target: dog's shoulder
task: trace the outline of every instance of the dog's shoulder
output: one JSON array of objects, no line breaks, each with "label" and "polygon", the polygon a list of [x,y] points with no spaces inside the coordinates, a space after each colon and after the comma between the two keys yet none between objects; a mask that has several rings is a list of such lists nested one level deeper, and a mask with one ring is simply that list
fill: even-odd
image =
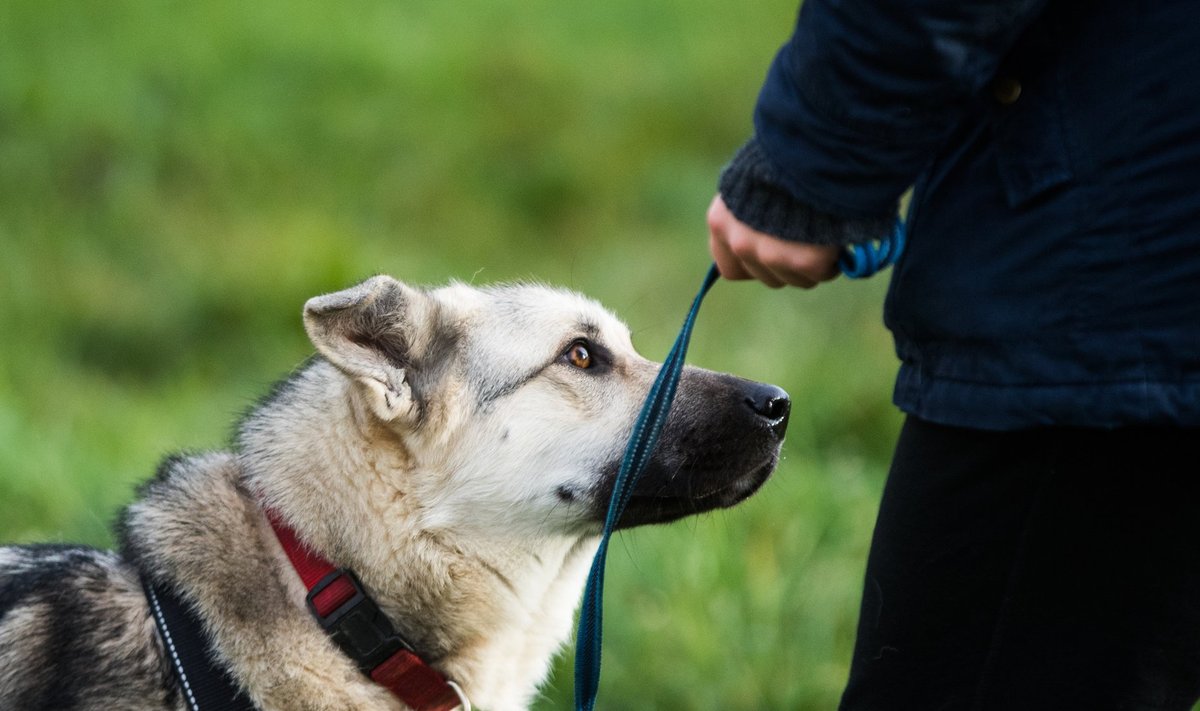
[{"label": "dog's shoulder", "polygon": [[159,579],[155,563],[181,556],[194,555],[198,552],[220,556],[221,541],[232,529],[241,528],[247,494],[243,489],[241,468],[234,453],[226,451],[200,452],[168,455],[160,464],[154,476],[141,484],[134,501],[120,513],[115,527],[121,557],[144,575]]}]

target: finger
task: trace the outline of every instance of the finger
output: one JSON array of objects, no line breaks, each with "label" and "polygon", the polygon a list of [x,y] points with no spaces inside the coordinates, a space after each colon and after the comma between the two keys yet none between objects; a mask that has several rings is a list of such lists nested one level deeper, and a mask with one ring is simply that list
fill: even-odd
[{"label": "finger", "polygon": [[734,255],[728,244],[729,229],[737,223],[718,192],[711,202],[706,214],[706,220],[709,231],[709,251],[722,277],[731,280],[744,280],[753,278],[751,274],[744,269],[739,258]]},{"label": "finger", "polygon": [[782,269],[765,266],[770,272],[775,280],[785,285],[806,289],[810,289],[818,285],[818,281],[809,278],[802,274],[786,269]]},{"label": "finger", "polygon": [[710,234],[710,250],[723,277],[733,280],[756,279],[773,288],[780,288],[785,284],[757,262],[754,242],[763,237],[738,221],[724,208],[724,204],[714,201],[714,208],[710,210],[709,218]]},{"label": "finger", "polygon": [[710,254],[713,258],[722,277],[731,280],[745,280],[753,278],[751,274],[744,269],[739,261],[728,248],[723,235],[718,235],[710,232],[709,245]]},{"label": "finger", "polygon": [[753,278],[772,288],[780,288],[787,283],[778,277],[766,266],[762,263],[759,252],[761,243],[772,238],[738,224],[731,227],[726,236],[726,246],[742,270],[747,273]]},{"label": "finger", "polygon": [[788,285],[806,289],[810,289],[816,286],[818,281],[807,274],[805,270],[797,265],[798,260],[792,254],[799,245],[789,244],[779,244],[774,240],[770,242],[763,240],[758,246],[759,251],[758,262],[778,281]]},{"label": "finger", "polygon": [[762,270],[768,272],[775,281],[800,288],[809,289],[817,285],[818,280],[810,274],[805,256],[812,248],[808,245],[786,242],[773,238],[763,238],[755,242],[756,253],[755,260]]},{"label": "finger", "polygon": [[831,280],[839,274],[837,263],[840,247],[825,245],[818,245],[770,240],[759,244],[758,261],[771,271],[779,279],[789,284],[803,288],[811,288],[822,282]]}]

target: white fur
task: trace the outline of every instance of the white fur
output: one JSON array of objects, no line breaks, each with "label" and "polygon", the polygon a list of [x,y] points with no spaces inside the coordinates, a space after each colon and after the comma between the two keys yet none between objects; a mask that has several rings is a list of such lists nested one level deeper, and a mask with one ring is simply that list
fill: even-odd
[{"label": "white fur", "polygon": [[[304,309],[305,328],[320,356],[298,371],[241,423],[236,450],[170,459],[122,518],[124,561],[107,554],[0,551],[0,575],[22,575],[31,567],[71,562],[88,570],[63,578],[90,618],[128,631],[90,646],[110,660],[124,654],[131,663],[106,669],[105,689],[126,689],[122,707],[161,708],[170,693],[154,698],[167,668],[137,576],[174,590],[199,612],[219,658],[264,711],[401,710],[400,701],[362,674],[313,620],[303,604],[306,592],[267,522],[263,507],[272,508],[294,529],[304,544],[336,566],[352,569],[408,642],[484,710],[515,711],[528,707],[555,654],[570,637],[573,617],[598,540],[607,488],[657,367],[634,352],[627,328],[599,305],[574,293],[532,285],[477,289],[459,284],[427,292],[378,276],[348,290],[311,299]],[[745,380],[689,369],[676,411],[676,440],[660,443],[658,477],[633,524],[658,522],[736,502],[760,486],[776,460],[786,415],[771,423],[746,408]],[[1,625],[0,667],[17,656],[38,664],[39,645],[57,629],[47,598],[57,591],[41,588]],[[593,368],[584,369],[564,354],[578,341],[594,351]]]},{"label": "white fur", "polygon": [[[483,291],[457,284],[425,294],[377,277],[366,289],[399,289],[409,314],[403,320],[415,363],[438,336],[454,339],[453,362],[425,395],[423,423],[395,415],[382,401],[396,395],[397,369],[313,319],[330,302],[344,310],[378,297],[357,286],[355,294],[315,298],[306,310],[306,326],[328,363],[316,363],[292,383],[296,396],[265,405],[243,434],[241,462],[257,495],[282,512],[310,545],[356,572],[397,624],[429,623],[425,629],[405,630],[417,647],[447,655],[438,664],[478,704],[494,711],[525,709],[548,672],[552,657],[570,636],[574,614],[600,526],[582,498],[595,485],[601,466],[618,458],[656,366],[635,354],[625,325],[595,303],[567,292],[532,285]],[[618,362],[619,371],[600,379],[557,360],[574,338],[601,343]],[[510,392],[481,403],[489,388],[508,388],[508,381],[519,382]],[[557,493],[563,486],[580,494],[577,502],[564,502]],[[293,603],[304,591],[291,585]]]}]

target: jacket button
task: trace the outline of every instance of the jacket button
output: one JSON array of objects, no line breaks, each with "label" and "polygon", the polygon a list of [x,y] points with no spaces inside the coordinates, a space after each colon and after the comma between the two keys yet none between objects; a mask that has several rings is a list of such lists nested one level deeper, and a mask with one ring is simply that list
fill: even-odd
[{"label": "jacket button", "polygon": [[992,86],[992,94],[996,101],[1002,105],[1010,105],[1016,102],[1021,95],[1022,87],[1020,82],[1010,77],[1001,77],[994,82]]}]

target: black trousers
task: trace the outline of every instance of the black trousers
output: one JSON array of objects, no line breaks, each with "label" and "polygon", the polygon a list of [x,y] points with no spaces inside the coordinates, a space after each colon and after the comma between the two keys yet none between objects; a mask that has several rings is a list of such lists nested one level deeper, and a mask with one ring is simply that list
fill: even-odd
[{"label": "black trousers", "polygon": [[1189,710],[1200,697],[1200,430],[1137,428],[1109,431],[1058,428],[1002,433],[943,427],[909,417],[902,431],[883,497],[867,567],[856,648],[840,711],[1022,711]]}]

